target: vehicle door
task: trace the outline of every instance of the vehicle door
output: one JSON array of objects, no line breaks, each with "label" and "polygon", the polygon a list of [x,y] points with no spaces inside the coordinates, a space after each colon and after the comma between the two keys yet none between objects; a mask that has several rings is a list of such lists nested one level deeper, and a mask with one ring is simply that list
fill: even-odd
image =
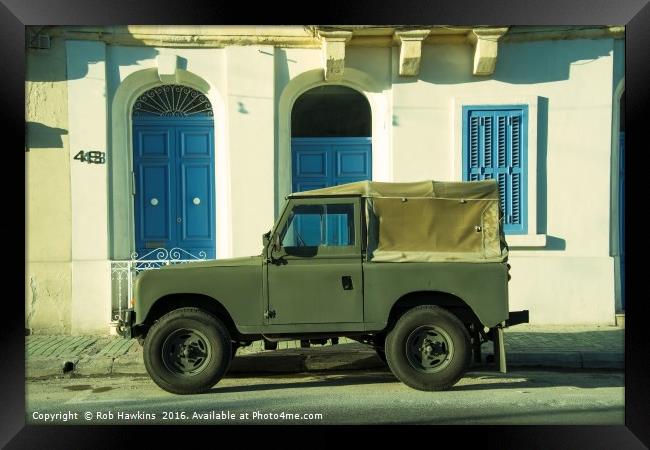
[{"label": "vehicle door", "polygon": [[360,224],[360,197],[346,197],[333,199],[290,199],[286,209],[276,228],[273,241],[280,247],[271,252],[271,260],[267,265],[269,310],[273,312],[269,325],[293,324],[358,323],[363,322],[363,305]]}]

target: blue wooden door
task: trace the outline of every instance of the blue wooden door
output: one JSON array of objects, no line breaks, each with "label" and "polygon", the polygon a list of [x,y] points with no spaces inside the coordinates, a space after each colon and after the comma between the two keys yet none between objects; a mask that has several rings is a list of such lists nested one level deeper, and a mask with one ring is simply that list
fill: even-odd
[{"label": "blue wooden door", "polygon": [[[167,250],[180,249],[169,257],[184,259],[191,255],[210,258],[216,258],[215,223],[213,126],[211,121],[173,118],[169,119],[140,119],[133,122],[135,194],[134,206],[135,220],[135,237],[136,251],[141,258],[159,247]],[[151,255],[146,259],[158,259],[157,253]]]},{"label": "blue wooden door", "polygon": [[[320,138],[292,138],[292,188],[293,192],[315,189],[353,182],[371,179],[372,155],[370,137],[324,137]],[[296,231],[307,245],[344,245],[348,240],[348,230],[343,218],[335,214],[328,214],[326,227],[321,227],[318,221],[318,216],[301,218],[296,224]]]}]

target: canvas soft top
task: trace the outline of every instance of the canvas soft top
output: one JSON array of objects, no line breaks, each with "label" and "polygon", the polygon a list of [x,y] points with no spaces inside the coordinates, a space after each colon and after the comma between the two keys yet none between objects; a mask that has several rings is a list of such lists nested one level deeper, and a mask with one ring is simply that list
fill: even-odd
[{"label": "canvas soft top", "polygon": [[478,262],[502,262],[507,260],[508,250],[503,230],[499,198],[499,187],[495,180],[464,182],[442,182],[429,180],[409,183],[398,183],[363,181],[290,194],[289,198],[344,196],[352,195],[366,197],[367,251],[367,261],[382,262],[428,262],[451,261]]},{"label": "canvas soft top", "polygon": [[498,186],[495,180],[464,182],[443,182],[430,180],[426,181],[399,183],[367,181],[362,181],[307,191],[292,193],[289,198],[317,196],[356,195],[367,197],[371,197],[444,198],[487,199],[498,200]]}]

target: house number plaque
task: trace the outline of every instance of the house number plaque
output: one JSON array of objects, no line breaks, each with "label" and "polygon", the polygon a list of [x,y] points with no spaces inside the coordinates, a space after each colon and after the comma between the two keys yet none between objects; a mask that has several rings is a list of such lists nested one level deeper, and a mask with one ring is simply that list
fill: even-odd
[{"label": "house number plaque", "polygon": [[80,151],[75,155],[74,159],[91,164],[105,164],[105,152],[95,151]]}]

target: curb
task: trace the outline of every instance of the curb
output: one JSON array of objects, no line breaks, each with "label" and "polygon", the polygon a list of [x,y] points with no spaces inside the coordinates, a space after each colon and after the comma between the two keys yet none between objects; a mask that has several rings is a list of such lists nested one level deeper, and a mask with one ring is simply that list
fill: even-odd
[{"label": "curb", "polygon": [[[265,374],[297,373],[308,372],[356,370],[365,370],[385,367],[382,361],[373,352],[330,352],[324,355],[289,354],[273,353],[243,355],[236,357],[232,362],[227,373],[248,374],[254,373]],[[148,375],[144,366],[141,354],[132,354],[114,358],[101,356],[85,359],[31,359],[26,362],[26,378],[33,380],[67,376],[98,377],[117,375]]]},{"label": "curb", "polygon": [[[247,374],[270,374],[381,369],[386,367],[373,351],[360,350],[354,351],[338,351],[314,352],[285,351],[246,354],[238,356],[233,360],[228,373]],[[100,355],[90,358],[29,358],[26,362],[26,379],[40,379],[67,376],[81,376],[86,377],[120,375],[147,375],[140,351],[115,357]],[[624,369],[624,354],[615,352],[599,352],[577,351],[547,352],[507,352],[507,367],[533,367],[559,369]],[[479,364],[474,367],[484,367],[492,364]]]}]

